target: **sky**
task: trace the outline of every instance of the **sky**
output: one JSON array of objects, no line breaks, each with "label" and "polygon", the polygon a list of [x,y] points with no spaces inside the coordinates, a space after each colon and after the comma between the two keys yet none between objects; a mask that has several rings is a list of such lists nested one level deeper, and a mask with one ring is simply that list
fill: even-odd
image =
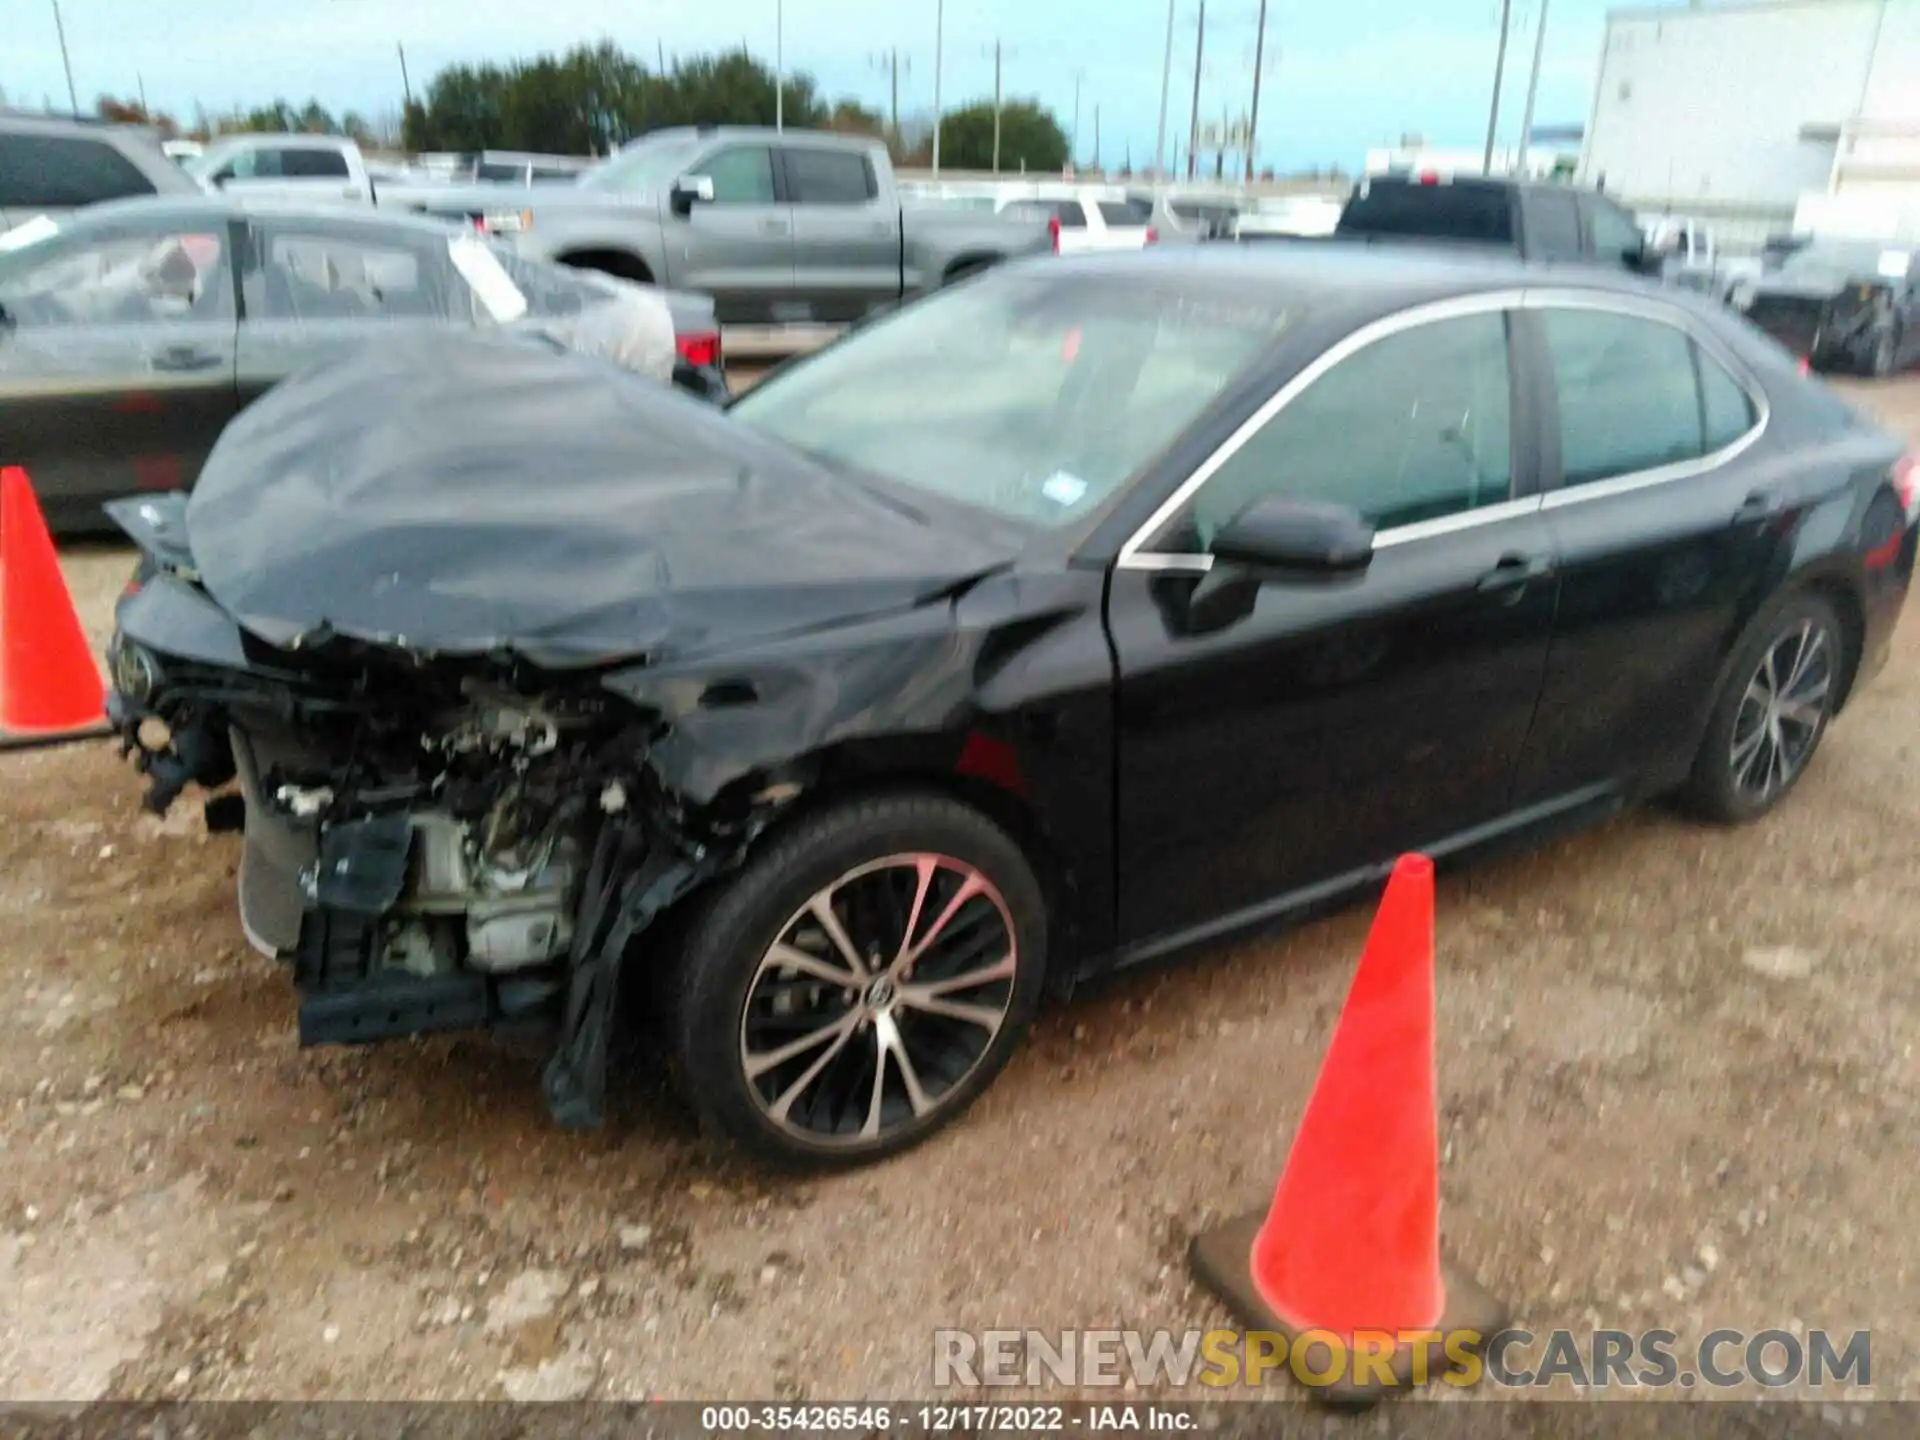
[{"label": "sky", "polygon": [[[939,94],[945,109],[993,95],[993,43],[1001,43],[1007,97],[1038,98],[1073,132],[1078,78],[1078,157],[1092,159],[1097,109],[1101,160],[1149,165],[1156,150],[1167,42],[1168,0],[475,0],[59,0],[76,90],[84,109],[103,93],[136,96],[143,82],[149,104],[189,120],[197,102],[211,111],[314,96],[332,111],[397,112],[403,86],[395,45],[404,45],[415,93],[452,62],[505,61],[609,38],[644,60],[745,46],[771,64],[778,44],[787,69],[809,71],[828,97],[850,96],[884,111],[889,90],[881,51],[901,52],[901,112],[931,111],[935,100],[936,15],[942,5]],[[1258,161],[1284,169],[1360,163],[1367,147],[1393,144],[1409,131],[1445,147],[1478,148],[1484,141],[1499,32],[1500,0],[1269,0]],[[1585,124],[1601,47],[1606,0],[1513,0],[1501,143],[1516,144],[1541,5],[1550,4],[1535,123]],[[12,105],[67,104],[53,0],[0,0],[0,90]],[[1200,104],[1203,121],[1245,111],[1252,86],[1259,0],[1209,0]],[[1189,128],[1198,0],[1176,0],[1167,127],[1169,154]]]}]

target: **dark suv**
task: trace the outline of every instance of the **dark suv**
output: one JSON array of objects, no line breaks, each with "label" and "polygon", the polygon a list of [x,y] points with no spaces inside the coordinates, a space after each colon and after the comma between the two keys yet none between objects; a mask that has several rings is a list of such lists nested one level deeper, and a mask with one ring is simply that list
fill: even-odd
[{"label": "dark suv", "polygon": [[196,194],[200,186],[166,156],[153,132],[143,128],[67,117],[0,111],[0,230],[18,225],[38,215],[58,213],[100,202],[156,194]]}]

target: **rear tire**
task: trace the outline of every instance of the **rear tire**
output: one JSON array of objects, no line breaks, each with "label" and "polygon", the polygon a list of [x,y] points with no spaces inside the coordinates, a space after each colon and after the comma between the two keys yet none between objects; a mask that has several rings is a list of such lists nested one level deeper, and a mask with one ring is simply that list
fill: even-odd
[{"label": "rear tire", "polygon": [[702,1119],[763,1161],[786,1166],[841,1167],[870,1162],[917,1144],[961,1114],[998,1073],[1027,1032],[1042,992],[1048,926],[1042,889],[1016,843],[981,814],[945,797],[905,794],[841,803],[801,822],[752,860],[689,921],[673,987],[669,1036],[686,1098]]},{"label": "rear tire", "polygon": [[1819,745],[1843,685],[1847,656],[1844,630],[1835,608],[1819,595],[1804,593],[1794,596],[1750,632],[1739,645],[1707,727],[1684,797],[1693,811],[1722,824],[1743,824],[1770,812],[1799,781]]}]

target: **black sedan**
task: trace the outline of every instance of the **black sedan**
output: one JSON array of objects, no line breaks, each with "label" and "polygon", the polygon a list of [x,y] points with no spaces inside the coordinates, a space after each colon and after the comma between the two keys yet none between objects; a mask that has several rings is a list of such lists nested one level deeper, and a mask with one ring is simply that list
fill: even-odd
[{"label": "black sedan", "polygon": [[0,463],[25,466],[56,531],[110,528],[100,506],[114,497],[190,486],[225,423],[262,392],[295,371],[356,346],[427,330],[503,326],[587,352],[715,399],[724,398],[718,326],[708,297],[634,287],[600,276],[526,262],[484,240],[424,220],[339,207],[291,209],[197,197],[126,201],[30,222],[0,234]]},{"label": "black sedan", "polygon": [[1838,370],[1883,377],[1905,367],[1920,351],[1920,276],[1913,247],[1868,240],[1815,239],[1780,257],[1776,265],[1733,292],[1732,301],[1751,321],[1818,370]]},{"label": "black sedan", "polygon": [[309,1044],[537,1019],[553,1026],[546,1099],[566,1125],[599,1117],[619,992],[648,997],[692,1105],[765,1158],[864,1161],[922,1139],[980,1093],[1024,1034],[1043,992],[1367,895],[1410,847],[1450,861],[1673,793],[1720,822],[1752,821],[1792,792],[1847,698],[1882,665],[1914,571],[1920,492],[1904,452],[1731,312],[1627,280],[1321,247],[1198,247],[1006,267],[917,302],[777,374],[721,412],[573,358],[478,340],[409,339],[280,387],[228,429],[193,495],[119,507],[161,571],[120,603],[111,707],[161,809],[190,784],[239,787],[209,806],[213,822],[245,825],[239,908],[252,942],[289,963]]}]

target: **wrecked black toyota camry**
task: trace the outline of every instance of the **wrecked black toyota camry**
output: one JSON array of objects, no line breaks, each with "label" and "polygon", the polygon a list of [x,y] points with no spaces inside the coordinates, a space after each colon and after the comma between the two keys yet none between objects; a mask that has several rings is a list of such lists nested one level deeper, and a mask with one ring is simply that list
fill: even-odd
[{"label": "wrecked black toyota camry", "polygon": [[[1523,266],[1408,253],[1193,247],[1006,265],[917,301],[767,379],[722,411],[591,358],[479,335],[397,340],[280,385],[227,429],[191,496],[138,498],[114,512],[149,556],[117,613],[112,710],[158,808],[204,786],[210,823],[244,830],[239,909],[252,943],[291,966],[305,1042],[354,1042],[461,1027],[551,1027],[543,1088],[559,1121],[584,1126],[602,1114],[615,1017],[636,1021],[705,1119],[769,1159],[857,1162],[912,1143],[961,1111],[1005,1063],[1045,991],[1365,894],[1409,848],[1447,859],[1612,814],[1634,798],[1678,789],[1719,820],[1754,820],[1791,791],[1844,700],[1881,665],[1913,571],[1920,502],[1912,459],[1726,309],[1594,274],[1544,284]],[[1523,367],[1551,352],[1556,385]]]}]

